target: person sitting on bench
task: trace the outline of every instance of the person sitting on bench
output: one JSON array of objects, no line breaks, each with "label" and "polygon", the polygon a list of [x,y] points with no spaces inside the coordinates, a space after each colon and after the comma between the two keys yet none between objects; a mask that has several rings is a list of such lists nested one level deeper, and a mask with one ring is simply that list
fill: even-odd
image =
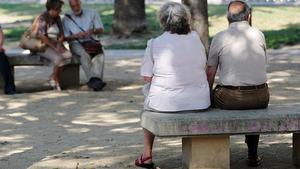
[{"label": "person sitting on bench", "polygon": [[47,0],[46,5],[47,10],[37,17],[36,18],[32,26],[31,31],[35,34],[37,38],[44,42],[48,47],[42,52],[38,52],[36,53],[49,60],[50,60],[53,65],[53,72],[51,76],[50,81],[54,81],[53,87],[58,91],[61,91],[60,83],[60,79],[63,71],[63,66],[70,63],[72,55],[63,45],[64,38],[63,27],[61,19],[59,15],[61,13],[61,9],[64,2],[61,0]]},{"label": "person sitting on bench", "polygon": [[16,92],[16,88],[14,82],[14,77],[11,71],[11,68],[6,55],[5,53],[5,49],[3,47],[4,39],[4,35],[0,24],[0,72],[4,81],[4,93],[10,95],[15,94]]},{"label": "person sitting on bench", "polygon": [[[104,29],[101,19],[98,13],[91,9],[83,9],[80,0],[69,0],[69,4],[72,11],[65,14],[63,21],[64,27],[64,31],[66,39],[69,43],[70,49],[72,53],[76,56],[80,58],[81,65],[83,69],[88,80],[87,84],[89,88],[95,91],[100,91],[107,85],[103,80],[104,63],[105,59],[103,49],[99,40],[97,36],[103,33]],[[98,50],[99,52],[92,53],[85,48],[85,44],[89,44],[93,45],[89,47],[89,49]]]},{"label": "person sitting on bench", "polygon": [[[189,10],[180,3],[170,2],[162,6],[159,12],[159,20],[164,33],[148,42],[141,68],[141,75],[146,83],[145,88],[145,98],[144,109],[161,112],[176,112],[188,110],[206,110],[210,105],[210,98],[209,87],[205,71],[206,61],[206,56],[205,49],[198,35],[195,31],[191,31],[190,24],[191,16]],[[143,128],[144,140],[144,150],[142,155],[135,161],[135,165],[140,167],[149,168],[153,168],[152,155],[152,146],[154,141],[155,135]]]},{"label": "person sitting on bench", "polygon": [[[207,66],[207,75],[210,87],[212,89],[217,69],[219,66],[219,83],[213,91],[212,94],[213,105],[217,108],[234,110],[235,109],[241,110],[246,109],[263,109],[267,107],[269,102],[269,92],[267,83],[266,66],[266,45],[263,33],[256,28],[251,26],[251,7],[246,2],[237,0],[239,1],[231,1],[228,6],[227,18],[229,22],[229,28],[217,34],[213,39],[210,48]],[[255,167],[261,164],[261,157],[258,157],[257,150],[259,139],[259,135],[246,135],[245,141],[248,147],[248,166]]]}]

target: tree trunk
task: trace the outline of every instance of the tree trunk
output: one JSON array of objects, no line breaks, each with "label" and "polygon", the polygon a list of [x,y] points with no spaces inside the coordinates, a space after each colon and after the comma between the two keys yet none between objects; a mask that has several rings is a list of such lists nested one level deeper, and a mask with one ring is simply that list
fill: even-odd
[{"label": "tree trunk", "polygon": [[112,25],[112,30],[114,34],[121,35],[130,36],[132,33],[137,32],[141,32],[145,31],[147,26],[146,23],[145,2],[145,0],[115,0],[114,9],[114,13]]},{"label": "tree trunk", "polygon": [[208,21],[208,13],[207,0],[182,0],[182,3],[186,5],[190,8],[192,16],[192,29],[196,31],[199,35],[201,39],[201,40],[204,45],[206,49],[206,53],[208,53],[209,41]]}]

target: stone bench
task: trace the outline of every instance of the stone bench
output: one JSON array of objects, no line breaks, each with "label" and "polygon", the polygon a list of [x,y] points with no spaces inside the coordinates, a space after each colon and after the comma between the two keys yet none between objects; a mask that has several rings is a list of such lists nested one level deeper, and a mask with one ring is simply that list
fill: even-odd
[{"label": "stone bench", "polygon": [[204,112],[194,112],[164,113],[145,111],[141,116],[141,123],[142,127],[150,131],[158,137],[182,137],[182,145],[183,169],[205,169],[209,168],[214,169],[230,169],[230,144],[229,135],[246,134],[282,133],[293,133],[293,161],[295,165],[300,166],[300,132],[300,118],[300,107],[287,105],[275,106],[275,105],[263,110],[222,110],[214,109]]},{"label": "stone bench", "polygon": [[[45,65],[50,62],[38,55],[34,54],[30,54],[29,50],[15,49],[16,50],[12,50],[6,51],[6,55],[8,56],[9,64],[10,62],[12,72],[14,73],[14,67],[17,66],[41,66]],[[63,88],[79,86],[80,79],[79,76],[79,70],[80,64],[78,60],[74,57],[73,56],[71,63],[65,66],[64,67],[63,73],[61,77],[61,87]],[[1,75],[0,76],[0,88],[3,88],[4,85],[3,82]],[[49,74],[51,73],[50,71]]]}]

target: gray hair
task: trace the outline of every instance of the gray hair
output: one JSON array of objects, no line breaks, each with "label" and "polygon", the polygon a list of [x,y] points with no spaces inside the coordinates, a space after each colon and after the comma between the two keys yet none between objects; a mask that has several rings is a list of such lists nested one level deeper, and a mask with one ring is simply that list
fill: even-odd
[{"label": "gray hair", "polygon": [[169,3],[165,3],[160,9],[158,15],[158,17],[160,24],[164,31],[170,31],[171,33],[182,34],[188,34],[191,30],[190,25],[191,15],[189,9],[185,6],[179,3],[173,2],[167,2]]},{"label": "gray hair", "polygon": [[[230,2],[228,6],[227,18],[229,22],[229,23],[243,21],[247,20],[249,15],[251,11],[251,6],[247,3],[245,1],[239,0],[234,0]],[[229,11],[229,8],[232,3],[234,3],[235,2],[239,2],[243,4],[244,5],[244,9],[238,13],[236,13],[234,14]]]}]

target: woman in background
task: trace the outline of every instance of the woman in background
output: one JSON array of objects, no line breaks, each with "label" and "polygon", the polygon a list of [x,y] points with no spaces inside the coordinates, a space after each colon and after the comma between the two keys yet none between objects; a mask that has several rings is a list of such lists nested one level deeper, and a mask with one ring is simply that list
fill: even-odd
[{"label": "woman in background", "polygon": [[72,56],[70,52],[66,50],[63,44],[64,37],[62,24],[61,19],[59,15],[61,11],[62,5],[65,3],[61,0],[47,0],[46,5],[47,10],[40,15],[36,18],[32,27],[31,30],[33,34],[47,45],[47,47],[44,52],[38,52],[38,54],[42,56],[51,61],[53,65],[53,72],[49,81],[53,81],[55,83],[51,85],[53,85],[57,91],[61,91],[60,82],[60,77],[63,70],[63,66],[70,62]]}]

